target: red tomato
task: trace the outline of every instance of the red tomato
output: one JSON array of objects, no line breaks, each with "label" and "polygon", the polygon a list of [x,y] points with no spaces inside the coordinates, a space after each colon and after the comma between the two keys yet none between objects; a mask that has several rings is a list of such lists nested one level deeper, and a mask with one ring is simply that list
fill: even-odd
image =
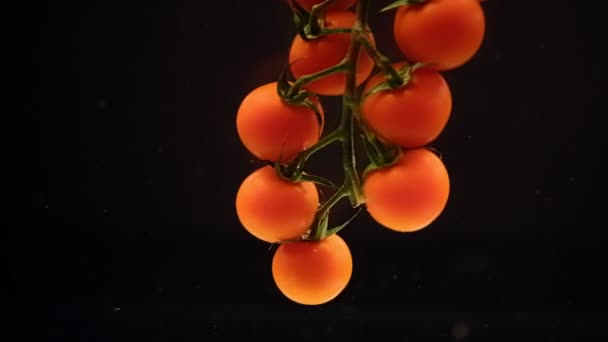
[{"label": "red tomato", "polygon": [[306,232],[313,223],[319,202],[317,189],[315,183],[308,182],[291,183],[281,178],[271,166],[265,166],[255,171],[244,180],[239,188],[236,198],[236,205],[237,215],[241,223],[246,230],[258,239],[272,243],[284,240],[296,239]]},{"label": "red tomato", "polygon": [[472,58],[480,47],[485,33],[485,17],[479,0],[429,0],[424,3],[399,7],[394,17],[394,39],[408,61],[433,63],[436,70],[449,70],[462,65]]},{"label": "red tomato", "polygon": [[367,174],[363,183],[363,189],[366,199],[366,206],[372,218],[385,227],[400,232],[412,232],[425,228],[430,224],[440,215],[447,203],[450,187],[448,173],[442,161],[432,152],[425,148],[405,150],[397,163],[391,166],[373,171]]},{"label": "red tomato", "polygon": [[[323,125],[319,123],[318,119],[314,111],[308,108],[301,106],[290,105],[284,102],[277,92],[277,83],[273,82],[256,88],[244,98],[238,110],[236,120],[238,136],[247,149],[260,160],[277,161],[282,154],[281,161],[286,162],[291,161],[300,152],[315,144],[322,133]],[[319,104],[318,111],[323,117],[323,110]]]},{"label": "red tomato", "polygon": [[272,272],[275,283],[279,289],[286,297],[295,302],[307,305],[319,305],[330,301],[339,295],[346,287],[351,278],[353,265],[351,253],[348,246],[342,238],[334,234],[320,241],[306,241],[283,244],[276,250],[272,263]]},{"label": "red tomato", "polygon": [[[445,80],[439,72],[428,68],[422,68],[414,71],[408,84],[401,88],[379,92],[366,98],[361,107],[361,117],[370,129],[386,142],[408,148],[419,147],[429,144],[442,132],[449,118],[452,107],[452,99],[450,90]],[[365,93],[384,80],[384,75],[380,74],[371,79],[366,86]],[[403,63],[393,65],[398,69]]]}]

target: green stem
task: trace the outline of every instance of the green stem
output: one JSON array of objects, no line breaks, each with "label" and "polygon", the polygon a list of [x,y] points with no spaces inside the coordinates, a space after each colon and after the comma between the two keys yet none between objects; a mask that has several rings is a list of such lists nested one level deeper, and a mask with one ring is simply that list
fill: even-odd
[{"label": "green stem", "polygon": [[352,33],[352,30],[349,28],[336,28],[330,29],[322,28],[318,36],[334,34],[341,34]]},{"label": "green stem", "polygon": [[346,71],[346,63],[342,62],[340,63],[328,68],[316,73],[308,75],[304,75],[298,78],[294,83],[288,92],[286,96],[289,98],[294,96],[299,93],[302,87],[316,80],[336,73]]},{"label": "green stem", "polygon": [[350,190],[348,194],[352,206],[356,207],[365,202],[360,180],[356,168],[356,161],[354,143],[354,139],[353,108],[357,107],[357,89],[356,79],[358,60],[361,49],[361,40],[357,38],[366,26],[367,12],[369,5],[369,0],[362,0],[357,2],[356,12],[357,19],[354,25],[349,49],[346,57],[344,61],[348,67],[346,83],[343,99],[343,107],[339,129],[345,134],[342,140],[343,162],[343,166],[345,174],[344,186]]},{"label": "green stem", "polygon": [[[300,154],[290,166],[290,171],[296,173],[302,171],[304,162],[312,154],[335,141],[340,140],[342,148],[344,176],[344,181],[342,185],[318,210],[316,216],[316,223],[311,229],[310,240],[323,240],[328,234],[328,223],[329,213],[332,207],[345,197],[349,198],[352,207],[359,207],[365,200],[356,166],[354,139],[354,117],[357,112],[359,97],[357,91],[356,79],[358,60],[361,49],[361,41],[357,38],[366,26],[366,18],[370,0],[359,0],[357,4],[356,13],[357,19],[352,29],[349,49],[343,61],[334,67],[313,75],[316,79],[321,74],[326,74],[329,70],[333,72],[346,71],[346,81],[340,121],[338,128],[321,140],[314,146]],[[308,82],[311,76],[304,76],[305,80],[298,79],[288,93],[298,93],[300,87]],[[344,226],[340,227],[331,232],[334,233]]]},{"label": "green stem", "polygon": [[395,68],[393,68],[391,61],[374,47],[364,34],[359,34],[357,38],[361,43],[375,63],[378,68],[384,73],[391,84],[397,87],[403,84],[403,79]]},{"label": "green stem", "polygon": [[384,12],[401,6],[408,5],[414,5],[423,3],[427,1],[428,0],[397,0],[382,9],[381,8],[380,12]]},{"label": "green stem", "polygon": [[335,205],[343,198],[349,196],[350,191],[348,186],[344,185],[335,192],[329,200],[322,205],[317,213],[317,223],[311,232],[310,237],[311,240],[320,240],[326,237],[327,233],[328,226],[327,222],[330,210]]},{"label": "green stem", "polygon": [[322,28],[319,24],[318,20],[320,16],[324,13],[327,8],[338,0],[325,0],[324,2],[314,5],[311,10],[308,25],[309,29],[308,33],[312,36],[317,36],[321,32]]},{"label": "green stem", "polygon": [[287,168],[287,177],[297,177],[303,170],[305,162],[315,153],[319,151],[334,142],[342,139],[342,133],[338,130],[334,130],[334,131],[322,138],[314,145],[303,151],[291,162]]},{"label": "green stem", "polygon": [[367,126],[363,120],[361,120],[359,101],[357,101],[357,105],[353,106],[353,117],[355,117],[357,121],[358,127],[363,133],[362,137],[361,137],[368,153],[369,161],[373,167],[380,167],[386,165],[392,164],[398,156],[400,151],[399,147],[395,145],[388,145],[381,142],[378,138]]},{"label": "green stem", "polygon": [[363,134],[362,139],[364,144],[372,150],[367,150],[372,154],[370,162],[378,166],[384,165],[393,161],[397,153],[396,146],[388,146],[380,141],[376,135],[368,128],[366,124],[361,118],[361,113],[360,98],[358,98],[352,109],[353,113],[353,116],[356,120],[358,127]]}]

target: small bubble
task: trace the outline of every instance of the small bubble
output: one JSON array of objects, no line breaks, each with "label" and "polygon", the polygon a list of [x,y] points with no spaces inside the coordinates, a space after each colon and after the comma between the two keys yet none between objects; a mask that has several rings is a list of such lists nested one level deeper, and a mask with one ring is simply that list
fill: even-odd
[{"label": "small bubble", "polygon": [[393,274],[392,277],[393,280],[397,280],[398,279],[398,275],[397,274]]},{"label": "small bubble", "polygon": [[542,193],[543,192],[539,189],[535,190],[535,192],[536,196],[540,196]]},{"label": "small bubble", "polygon": [[570,176],[569,179],[569,181],[574,182],[575,181],[575,177],[574,176]]},{"label": "small bubble", "polygon": [[101,99],[99,100],[98,100],[96,104],[98,109],[102,110],[106,108],[107,106],[107,104],[105,100]]}]

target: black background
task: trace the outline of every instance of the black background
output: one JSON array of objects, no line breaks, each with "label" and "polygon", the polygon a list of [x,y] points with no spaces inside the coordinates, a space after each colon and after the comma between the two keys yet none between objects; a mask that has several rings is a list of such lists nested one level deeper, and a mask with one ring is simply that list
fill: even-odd
[{"label": "black background", "polygon": [[[348,287],[336,300],[319,307],[304,307],[287,301],[274,286],[270,272],[272,251],[241,229],[234,208],[234,198],[241,180],[258,167],[236,136],[235,117],[240,100],[254,87],[275,80],[285,62],[293,32],[287,7],[280,1],[234,1],[167,1],[161,2],[61,1],[29,7],[19,46],[26,54],[19,105],[31,118],[34,152],[16,155],[33,166],[19,172],[27,177],[27,214],[8,226],[19,244],[4,240],[9,267],[11,316],[23,323],[22,336],[58,341],[71,337],[83,341],[188,340],[217,341],[235,337],[255,339],[338,340],[373,334],[380,341],[428,338],[487,341],[517,337],[547,341],[570,336],[605,336],[604,291],[600,256],[606,242],[601,224],[590,224],[595,213],[586,205],[581,212],[582,188],[593,184],[590,174],[580,170],[582,149],[599,141],[594,135],[586,146],[580,141],[581,117],[595,111],[589,99],[602,93],[602,72],[591,69],[601,60],[590,33],[582,33],[580,10],[567,2],[525,2],[489,0],[483,4],[487,17],[487,32],[482,48],[470,63],[444,74],[452,90],[455,105],[445,132],[431,145],[442,153],[452,181],[451,198],[442,216],[426,230],[404,235],[383,229],[363,213],[342,233],[354,257],[354,274]],[[370,16],[378,47],[392,58],[400,58],[390,38],[391,13]],[[332,149],[311,165],[337,177],[341,169],[331,161]],[[328,98],[325,103],[329,122],[339,114],[339,100]],[[376,10],[387,2],[374,1]]]}]

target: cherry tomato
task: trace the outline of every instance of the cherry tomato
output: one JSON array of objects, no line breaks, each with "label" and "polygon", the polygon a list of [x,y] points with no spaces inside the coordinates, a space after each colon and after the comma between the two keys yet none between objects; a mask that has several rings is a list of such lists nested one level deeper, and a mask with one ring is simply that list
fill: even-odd
[{"label": "cherry tomato", "polygon": [[437,70],[448,70],[461,66],[472,58],[480,47],[485,33],[485,17],[479,0],[429,0],[424,3],[399,7],[396,12],[393,27],[395,40],[399,48],[409,61],[432,63]]},{"label": "cherry tomato", "polygon": [[447,203],[450,187],[448,173],[442,161],[432,152],[425,148],[419,148],[404,151],[397,163],[385,168],[375,170],[367,174],[363,183],[363,190],[366,197],[366,205],[371,217],[385,227],[395,231],[404,232],[413,232],[424,228],[431,224],[443,211]]},{"label": "cherry tomato", "polygon": [[342,238],[334,234],[322,240],[316,241],[306,241],[282,244],[275,252],[272,263],[272,273],[276,286],[286,297],[295,302],[307,305],[319,305],[330,301],[339,295],[347,286],[351,278],[353,266],[352,257],[348,246]]},{"label": "cherry tomato", "polygon": [[239,187],[236,198],[236,209],[238,218],[245,229],[258,239],[272,243],[284,240],[289,240],[298,238],[308,230],[313,222],[318,207],[319,201],[317,189],[314,183],[308,182],[291,183],[281,178],[271,166],[265,166],[255,171],[246,178]]},{"label": "cherry tomato", "polygon": [[[347,33],[324,35],[315,39],[303,40],[298,34],[294,39],[291,46],[289,56],[290,69],[293,75],[297,78],[302,76],[316,73],[338,64],[345,58],[350,45],[351,34]],[[346,82],[346,73],[340,72],[315,80],[304,87],[320,95],[332,96],[344,94]],[[326,13],[325,24],[327,29],[340,28],[351,28],[356,20],[355,14],[349,11],[341,10],[333,10]],[[362,47],[358,59],[357,71],[355,79],[358,86],[370,75],[375,63]],[[372,34],[366,35],[371,42],[375,44]]]},{"label": "cherry tomato", "polygon": [[[319,122],[315,112],[307,107],[286,104],[277,93],[277,83],[273,82],[256,88],[245,97],[239,107],[236,119],[237,131],[240,139],[248,151],[261,160],[277,161],[281,155],[281,162],[289,162],[300,152],[315,144],[321,135],[323,127],[323,121]],[[318,108],[319,114],[323,117],[323,108],[319,104]]]},{"label": "cherry tomato", "polygon": [[[407,148],[420,147],[428,144],[438,137],[443,130],[450,116],[452,105],[452,99],[450,90],[443,76],[437,71],[427,68],[423,68],[413,71],[411,80],[405,86],[397,89],[378,92],[366,98],[361,107],[361,117],[368,127],[384,141]],[[373,77],[366,86],[364,93],[370,90],[379,83],[385,80],[383,73]],[[399,68],[403,63],[398,63],[394,67]]]}]

